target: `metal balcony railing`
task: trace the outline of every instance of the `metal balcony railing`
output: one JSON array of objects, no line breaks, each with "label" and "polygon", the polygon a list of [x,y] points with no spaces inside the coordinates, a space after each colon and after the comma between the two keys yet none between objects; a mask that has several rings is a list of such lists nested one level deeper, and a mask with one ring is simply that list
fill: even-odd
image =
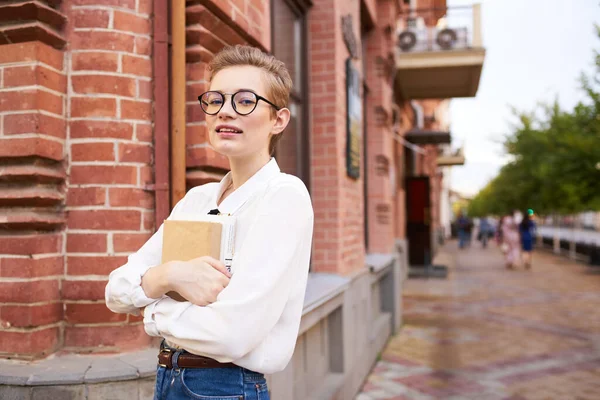
[{"label": "metal balcony railing", "polygon": [[397,33],[398,47],[401,53],[446,51],[451,50],[461,50],[482,47],[481,32],[481,9],[479,4],[468,6],[422,9],[413,9],[400,16],[397,26]]}]

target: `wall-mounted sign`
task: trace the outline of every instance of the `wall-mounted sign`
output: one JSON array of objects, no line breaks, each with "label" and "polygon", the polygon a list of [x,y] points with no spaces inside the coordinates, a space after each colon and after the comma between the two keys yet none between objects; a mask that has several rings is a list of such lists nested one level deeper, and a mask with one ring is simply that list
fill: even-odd
[{"label": "wall-mounted sign", "polygon": [[362,133],[362,102],[360,93],[361,81],[359,71],[354,67],[352,59],[348,58],[346,62],[347,110],[347,138],[346,155],[347,175],[354,179],[358,179],[360,175],[360,153]]},{"label": "wall-mounted sign", "polygon": [[375,157],[375,167],[376,175],[379,176],[387,176],[389,172],[389,162],[388,158],[384,155],[380,154]]},{"label": "wall-mounted sign", "polygon": [[352,58],[356,59],[359,58],[358,42],[354,33],[352,15],[342,16],[342,29],[343,39],[350,54]]}]

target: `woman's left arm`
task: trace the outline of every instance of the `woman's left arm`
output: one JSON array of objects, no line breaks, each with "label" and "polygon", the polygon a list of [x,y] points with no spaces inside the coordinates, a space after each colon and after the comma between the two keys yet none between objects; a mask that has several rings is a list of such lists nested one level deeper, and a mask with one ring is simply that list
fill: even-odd
[{"label": "woman's left arm", "polygon": [[188,302],[179,303],[167,298],[147,308],[145,314],[146,330],[150,335],[161,336],[191,351],[212,357],[222,362],[234,361],[242,357],[259,345],[266,337],[280,318],[294,286],[306,281],[309,267],[314,217],[310,198],[304,185],[294,182],[275,189],[262,200],[256,220],[246,235],[240,251],[235,257],[235,272],[228,285],[219,295],[216,302],[204,307],[196,306]]}]

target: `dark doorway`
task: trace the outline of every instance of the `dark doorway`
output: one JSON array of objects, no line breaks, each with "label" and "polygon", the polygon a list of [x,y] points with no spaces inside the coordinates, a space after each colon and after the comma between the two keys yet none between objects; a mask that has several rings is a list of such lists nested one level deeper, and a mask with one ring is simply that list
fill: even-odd
[{"label": "dark doorway", "polygon": [[406,178],[407,212],[407,230],[409,258],[409,263],[411,267],[425,267],[431,265],[432,259],[431,226],[430,184],[430,179],[426,176],[418,176]]}]

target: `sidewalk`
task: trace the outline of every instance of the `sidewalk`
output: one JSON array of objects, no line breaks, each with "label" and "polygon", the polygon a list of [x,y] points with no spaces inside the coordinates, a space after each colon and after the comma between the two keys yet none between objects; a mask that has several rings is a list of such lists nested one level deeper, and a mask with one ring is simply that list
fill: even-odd
[{"label": "sidewalk", "polygon": [[445,280],[408,280],[405,285],[404,324],[399,334],[391,339],[356,400],[393,399],[418,399],[539,400],[600,399],[600,275],[591,273],[583,266],[547,253],[535,253],[532,271],[520,269],[511,271],[504,269],[502,255],[494,244],[484,251],[475,241],[470,249],[459,251],[452,241],[440,253],[440,257],[451,261],[449,277]]}]

